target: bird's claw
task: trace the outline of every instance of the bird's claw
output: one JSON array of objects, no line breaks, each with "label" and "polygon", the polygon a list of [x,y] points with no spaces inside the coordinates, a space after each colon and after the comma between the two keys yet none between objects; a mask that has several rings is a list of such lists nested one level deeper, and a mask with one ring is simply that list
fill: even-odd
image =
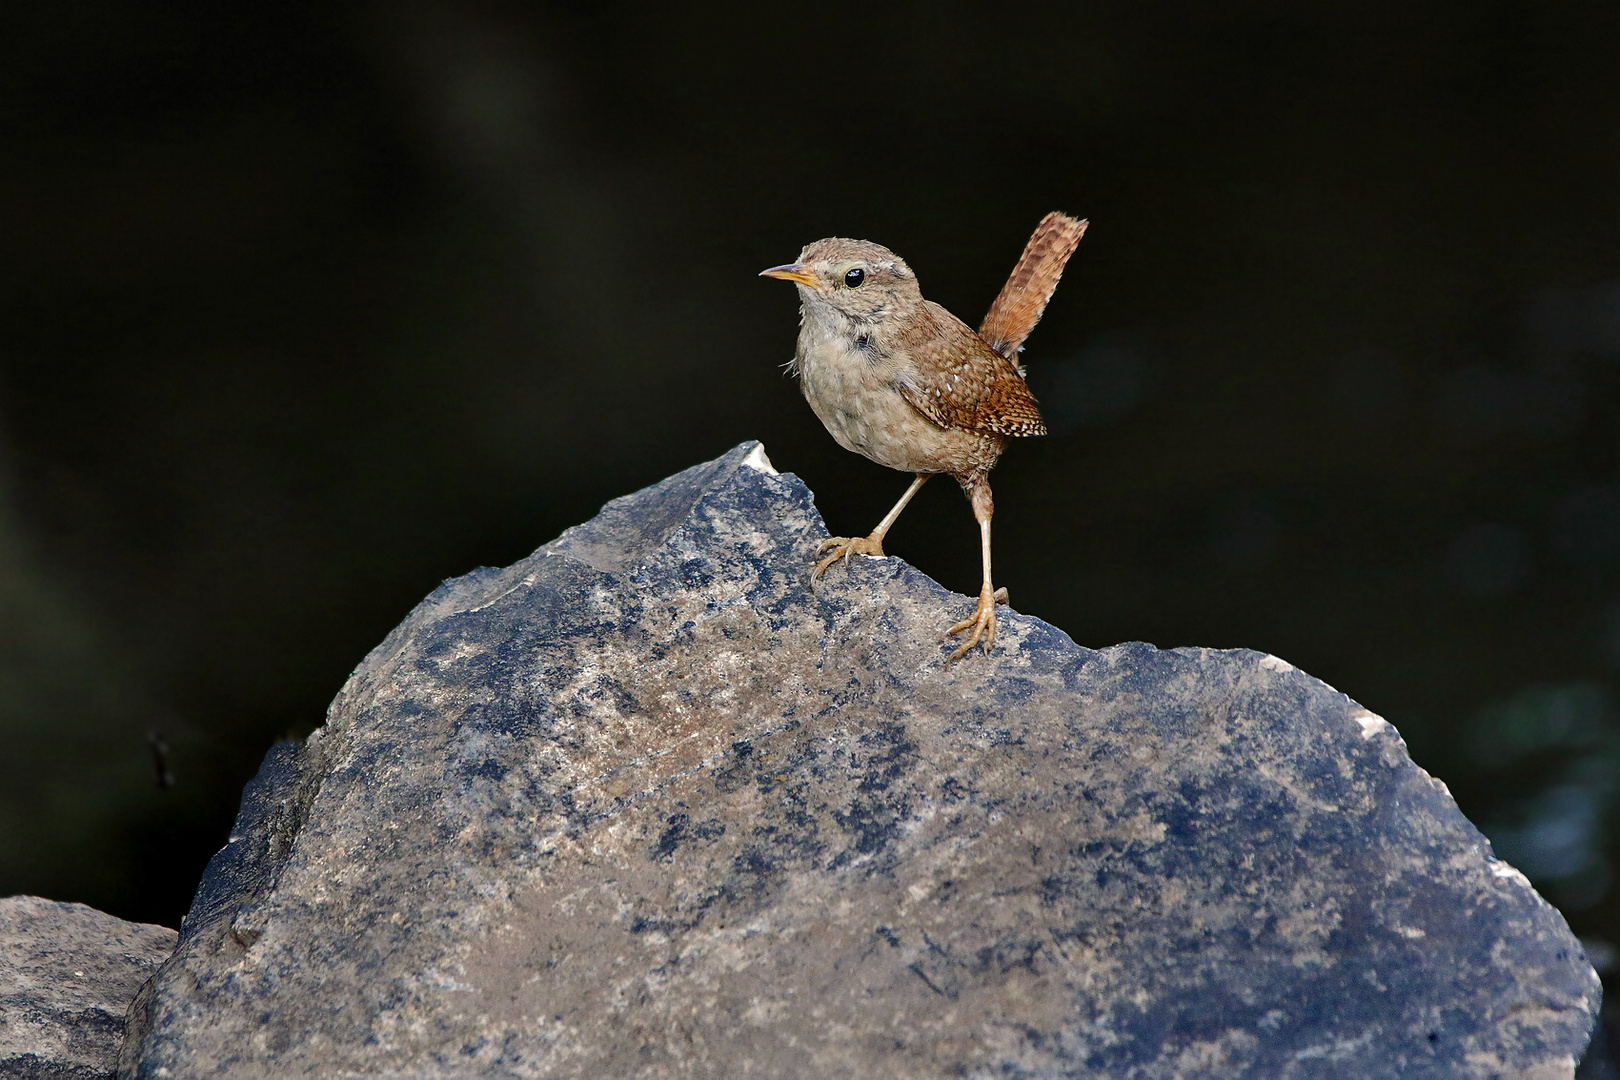
[{"label": "bird's claw", "polygon": [[812,587],[831,565],[841,560],[847,563],[851,555],[863,555],[880,557],[884,555],[880,538],[869,537],[829,538],[821,543],[817,550],[818,559],[813,569],[811,579]]},{"label": "bird's claw", "polygon": [[968,637],[948,656],[947,663],[959,659],[965,655],[976,645],[981,645],[987,654],[992,650],[996,634],[996,623],[995,606],[1009,602],[1007,590],[1003,588],[992,590],[988,584],[982,590],[974,612],[966,619],[954,625],[947,631],[942,640],[946,640],[965,631],[971,631]]}]

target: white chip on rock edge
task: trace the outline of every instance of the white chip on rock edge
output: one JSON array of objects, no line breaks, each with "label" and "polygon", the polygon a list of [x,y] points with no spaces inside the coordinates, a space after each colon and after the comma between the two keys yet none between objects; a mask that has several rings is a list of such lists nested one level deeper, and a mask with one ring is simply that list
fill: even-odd
[{"label": "white chip on rock edge", "polygon": [[753,449],[746,455],[740,464],[774,476],[779,474],[766,455],[762,444],[756,443]]},{"label": "white chip on rock edge", "polygon": [[1360,709],[1351,715],[1351,719],[1355,720],[1361,726],[1363,739],[1369,739],[1386,729],[1393,727],[1384,718],[1364,709]]},{"label": "white chip on rock edge", "polygon": [[1521,871],[1507,863],[1500,860],[1494,860],[1490,867],[1491,874],[1498,879],[1510,880],[1526,888],[1533,888],[1530,882]]}]

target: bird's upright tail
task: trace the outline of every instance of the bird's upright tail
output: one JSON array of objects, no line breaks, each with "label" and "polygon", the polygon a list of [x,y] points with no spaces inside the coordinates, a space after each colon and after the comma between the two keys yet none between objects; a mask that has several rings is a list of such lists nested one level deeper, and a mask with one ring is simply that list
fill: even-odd
[{"label": "bird's upright tail", "polygon": [[1041,317],[1057,285],[1066,264],[1085,232],[1088,223],[1054,211],[1046,215],[1036,227],[1011,275],[991,306],[978,332],[980,337],[996,352],[1012,360]]}]

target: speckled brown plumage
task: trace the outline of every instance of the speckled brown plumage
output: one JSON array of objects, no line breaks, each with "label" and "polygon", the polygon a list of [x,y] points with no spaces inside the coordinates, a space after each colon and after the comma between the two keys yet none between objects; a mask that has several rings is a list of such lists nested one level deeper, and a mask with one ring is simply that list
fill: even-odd
[{"label": "speckled brown plumage", "polygon": [[991,584],[989,528],[993,505],[987,477],[1010,437],[1044,435],[1046,427],[1014,356],[1040,317],[1087,223],[1052,213],[1041,222],[984,322],[994,338],[989,341],[939,305],[924,299],[911,268],[889,249],[868,241],[828,237],[806,246],[797,262],[763,271],[763,275],[795,282],[801,296],[801,331],[791,365],[809,404],[839,444],[881,464],[917,475],[907,493],[868,537],[829,539],[811,574],[814,582],[835,562],[855,554],[882,556],[882,538],[925,479],[946,472],[963,486],[980,524],[985,579],[974,615],[949,629],[947,636],[970,631],[951,657],[958,658],[978,643],[989,651],[995,637],[995,603],[1006,595]]},{"label": "speckled brown plumage", "polygon": [[1021,373],[1010,360],[994,352],[977,334],[939,305],[925,301],[914,317],[901,318],[897,344],[908,357],[930,356],[930,363],[914,362],[910,380],[901,379],[899,389],[907,402],[940,426],[962,428],[1008,436],[1033,436],[1047,433],[1036,403]]}]

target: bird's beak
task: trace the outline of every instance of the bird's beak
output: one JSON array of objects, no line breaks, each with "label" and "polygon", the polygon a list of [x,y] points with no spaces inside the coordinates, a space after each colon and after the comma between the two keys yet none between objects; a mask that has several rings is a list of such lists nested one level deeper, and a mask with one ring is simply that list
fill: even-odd
[{"label": "bird's beak", "polygon": [[813,286],[817,283],[815,278],[802,264],[786,264],[761,271],[760,275],[794,282],[806,286]]}]

